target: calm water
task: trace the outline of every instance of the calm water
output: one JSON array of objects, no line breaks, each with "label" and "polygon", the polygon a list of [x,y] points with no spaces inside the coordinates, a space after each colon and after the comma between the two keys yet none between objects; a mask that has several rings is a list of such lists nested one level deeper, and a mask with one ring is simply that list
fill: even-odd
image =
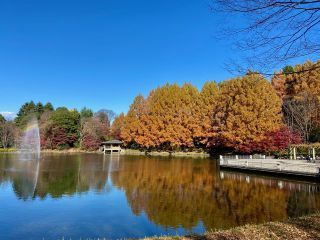
[{"label": "calm water", "polygon": [[206,159],[174,158],[163,158],[138,156],[134,157],[124,156],[105,156],[96,154],[48,155],[43,156],[39,164],[33,161],[21,162],[15,154],[1,154],[0,159],[0,239],[81,239],[102,237],[109,238],[134,238],[158,235],[179,235],[191,233],[202,233],[207,230],[219,228],[226,228],[247,223],[259,223],[272,220],[280,220],[310,213],[320,210],[320,185],[295,181],[219,171],[214,160]]}]

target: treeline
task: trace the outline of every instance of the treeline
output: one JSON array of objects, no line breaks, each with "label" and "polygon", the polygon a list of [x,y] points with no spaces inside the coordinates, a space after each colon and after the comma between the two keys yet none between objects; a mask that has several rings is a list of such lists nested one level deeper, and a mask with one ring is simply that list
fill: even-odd
[{"label": "treeline", "polygon": [[153,150],[181,150],[199,148],[215,151],[222,150],[246,153],[259,152],[276,152],[285,149],[289,144],[306,143],[319,141],[320,137],[319,120],[320,74],[320,62],[315,63],[307,62],[305,64],[292,67],[288,66],[278,73],[269,81],[257,73],[249,71],[245,76],[232,79],[220,83],[206,82],[200,92],[192,85],[187,83],[182,86],[168,84],[152,90],[146,98],[140,95],[136,97],[126,115],[121,114],[114,122],[113,127],[120,137],[128,146]]},{"label": "treeline", "polygon": [[274,74],[270,82],[258,73],[250,72],[243,76],[217,83],[210,81],[204,84],[200,92],[194,85],[187,83],[181,86],[174,84],[167,84],[151,91],[147,97],[137,96],[131,105],[126,115],[122,113],[115,117],[114,112],[107,110],[94,113],[91,109],[84,108],[80,111],[72,110],[62,107],[56,109],[49,103],[45,104],[30,102],[23,105],[13,121],[7,121],[0,116],[0,147],[8,147],[18,145],[21,133],[30,119],[36,117],[39,122],[42,148],[61,149],[76,147],[91,150],[98,149],[102,141],[114,138],[122,140],[127,147],[148,150],[163,150],[168,151],[201,149],[207,151],[230,151],[243,153],[264,152],[277,152],[285,149],[291,144],[320,142],[320,104],[320,62],[307,62],[301,65],[289,66]]},{"label": "treeline", "polygon": [[84,108],[79,111],[75,109],[70,110],[64,107],[60,107],[55,110],[51,103],[43,104],[40,102],[36,104],[32,101],[22,105],[16,117],[13,121],[6,121],[3,116],[0,115],[0,134],[1,138],[0,143],[0,147],[8,148],[9,147],[19,147],[21,138],[25,129],[26,129],[28,122],[35,118],[38,120],[41,143],[41,147],[44,149],[56,149],[79,148],[90,150],[97,150],[102,142],[113,138],[110,125],[115,116],[114,112],[110,110],[101,110],[95,113],[90,109]]}]

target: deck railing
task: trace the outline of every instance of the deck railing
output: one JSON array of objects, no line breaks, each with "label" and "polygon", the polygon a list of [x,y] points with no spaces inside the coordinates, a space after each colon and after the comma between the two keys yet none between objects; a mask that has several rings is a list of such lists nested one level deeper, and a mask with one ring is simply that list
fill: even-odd
[{"label": "deck railing", "polygon": [[320,168],[319,164],[309,163],[305,161],[299,160],[290,160],[272,159],[268,159],[263,155],[235,155],[233,156],[220,156],[220,165],[222,166],[239,168],[258,169],[272,170],[280,172],[296,172],[312,174],[320,174]]}]

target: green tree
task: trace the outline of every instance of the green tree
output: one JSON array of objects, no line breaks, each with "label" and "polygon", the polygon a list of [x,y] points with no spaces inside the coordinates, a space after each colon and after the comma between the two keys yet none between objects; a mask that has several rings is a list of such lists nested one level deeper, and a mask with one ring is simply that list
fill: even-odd
[{"label": "green tree", "polygon": [[6,120],[3,115],[0,114],[0,123],[4,123]]},{"label": "green tree", "polygon": [[43,108],[45,112],[46,111],[49,112],[54,111],[54,109],[53,105],[49,102],[45,104]]},{"label": "green tree", "polygon": [[48,123],[46,127],[44,135],[45,135],[47,146],[51,146],[51,148],[61,148],[76,147],[79,139],[80,133],[80,113],[76,110],[69,110],[65,108],[59,108],[52,113],[48,120]]},{"label": "green tree", "polygon": [[44,110],[44,107],[42,103],[40,102],[39,101],[36,105],[36,111],[38,116],[37,116],[39,120],[41,118],[39,117],[43,114]]},{"label": "green tree", "polygon": [[90,109],[85,107],[81,109],[80,114],[81,119],[85,119],[93,117],[93,111]]},{"label": "green tree", "polygon": [[37,116],[37,108],[33,100],[22,105],[17,114],[17,117],[15,118],[15,122],[18,127],[23,128],[24,128],[30,119],[31,119],[36,116]]}]

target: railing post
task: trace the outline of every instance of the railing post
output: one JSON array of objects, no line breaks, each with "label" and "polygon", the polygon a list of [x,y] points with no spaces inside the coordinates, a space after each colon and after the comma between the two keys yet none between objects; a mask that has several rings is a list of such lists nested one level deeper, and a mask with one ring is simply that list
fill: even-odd
[{"label": "railing post", "polygon": [[235,158],[238,159],[238,155],[235,155]]},{"label": "railing post", "polygon": [[312,151],[313,159],[314,161],[316,157],[315,156],[315,148],[313,146]]},{"label": "railing post", "polygon": [[281,165],[282,164],[278,163],[277,164],[279,171],[281,171]]}]

